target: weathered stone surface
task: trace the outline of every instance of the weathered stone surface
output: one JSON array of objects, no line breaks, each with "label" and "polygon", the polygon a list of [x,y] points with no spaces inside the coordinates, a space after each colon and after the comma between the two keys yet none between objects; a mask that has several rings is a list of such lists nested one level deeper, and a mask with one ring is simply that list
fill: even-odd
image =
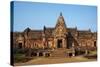
[{"label": "weathered stone surface", "polygon": [[[66,24],[65,23],[64,17],[63,17],[61,13],[60,16],[58,18],[56,26],[53,28],[49,28],[44,26],[44,29],[42,30],[32,30],[29,28],[26,29],[22,32],[13,32],[13,46],[16,48],[24,48],[39,49],[59,49],[57,48],[71,49],[72,47],[74,48],[81,47],[80,50],[81,48],[84,49],[83,47],[88,47],[90,48],[97,47],[97,32],[91,32],[89,28],[89,30],[77,30],[77,26],[76,28],[67,28]],[[58,54],[60,54],[59,52]],[[73,55],[74,57],[74,54]]]}]

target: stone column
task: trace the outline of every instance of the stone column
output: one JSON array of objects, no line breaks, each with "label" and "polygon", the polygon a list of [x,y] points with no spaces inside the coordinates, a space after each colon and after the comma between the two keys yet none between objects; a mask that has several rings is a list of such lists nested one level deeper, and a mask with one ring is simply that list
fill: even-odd
[{"label": "stone column", "polygon": [[88,54],[88,50],[86,48],[85,53],[86,56]]},{"label": "stone column", "polygon": [[63,43],[63,48],[66,48],[66,42],[65,37],[62,42],[63,42],[62,45]]},{"label": "stone column", "polygon": [[75,51],[73,50],[72,56],[74,57],[75,55]]},{"label": "stone column", "polygon": [[44,51],[43,54],[44,58],[46,55],[46,53]]},{"label": "stone column", "polygon": [[51,53],[48,54],[51,56]]},{"label": "stone column", "polygon": [[54,48],[57,48],[57,39],[54,38]]},{"label": "stone column", "polygon": [[75,46],[73,41],[72,46],[72,54],[73,58],[75,55],[75,51],[74,46]]},{"label": "stone column", "polygon": [[37,52],[37,56],[39,56],[39,52]]},{"label": "stone column", "polygon": [[64,39],[62,39],[62,48],[64,48],[64,43],[65,45],[64,40]]},{"label": "stone column", "polygon": [[94,41],[90,42],[92,43],[92,47],[95,47]]}]

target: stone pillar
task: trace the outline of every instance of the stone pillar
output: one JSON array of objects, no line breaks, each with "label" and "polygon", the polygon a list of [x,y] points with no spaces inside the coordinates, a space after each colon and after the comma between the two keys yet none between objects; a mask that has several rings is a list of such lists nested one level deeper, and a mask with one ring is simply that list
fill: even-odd
[{"label": "stone pillar", "polygon": [[75,55],[75,51],[74,46],[75,46],[73,41],[72,46],[72,54],[73,58]]},{"label": "stone pillar", "polygon": [[85,55],[89,54],[88,53],[88,50],[85,50]]},{"label": "stone pillar", "polygon": [[54,38],[54,48],[57,48],[57,39]]},{"label": "stone pillar", "polygon": [[51,56],[51,53],[48,54]]},{"label": "stone pillar", "polygon": [[92,47],[95,47],[97,45],[93,43],[96,41],[92,41],[91,44],[92,42]]},{"label": "stone pillar", "polygon": [[63,43],[63,48],[66,48],[66,39],[64,38],[62,42],[63,42],[62,45]]},{"label": "stone pillar", "polygon": [[39,52],[37,52],[37,56],[39,56]]},{"label": "stone pillar", "polygon": [[75,55],[75,51],[73,50],[72,56],[74,57]]},{"label": "stone pillar", "polygon": [[44,58],[46,55],[46,53],[44,51],[43,54]]}]

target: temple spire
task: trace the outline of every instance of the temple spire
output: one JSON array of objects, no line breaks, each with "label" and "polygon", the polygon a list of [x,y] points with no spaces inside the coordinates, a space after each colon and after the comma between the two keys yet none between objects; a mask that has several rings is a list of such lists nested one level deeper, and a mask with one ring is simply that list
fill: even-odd
[{"label": "temple spire", "polygon": [[60,12],[60,16],[58,18],[57,22],[56,27],[60,25],[64,25],[62,26],[66,27],[65,20],[64,22],[64,17],[62,16],[62,12]]}]

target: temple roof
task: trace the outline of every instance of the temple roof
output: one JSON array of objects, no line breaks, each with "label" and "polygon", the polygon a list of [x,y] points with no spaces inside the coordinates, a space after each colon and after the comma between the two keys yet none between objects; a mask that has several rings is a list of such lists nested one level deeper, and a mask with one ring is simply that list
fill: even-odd
[{"label": "temple roof", "polygon": [[53,34],[54,28],[46,28],[45,32],[45,36],[48,37],[53,37]]},{"label": "temple roof", "polygon": [[90,38],[92,36],[92,32],[88,30],[82,30],[78,31],[78,37],[83,38]]},{"label": "temple roof", "polygon": [[31,30],[28,34],[29,38],[34,39],[41,39],[42,37],[42,32],[44,31],[40,30]]},{"label": "temple roof", "polygon": [[28,28],[25,29],[24,32],[28,32],[32,30],[28,27]]},{"label": "temple roof", "polygon": [[[45,38],[46,37],[49,38],[54,37],[53,34],[53,32],[55,28],[46,27],[45,30],[45,32],[44,31],[44,30],[33,30],[28,28],[24,30],[25,31],[23,32],[14,32],[13,35],[14,37],[18,37],[19,34],[23,36],[24,36],[24,33],[25,32],[28,32],[28,37],[31,39],[42,39],[43,37],[43,33],[45,33]],[[73,36],[77,33],[78,34],[78,38],[90,38],[92,36],[96,37],[97,33],[95,31],[94,33],[88,30],[77,30],[77,28],[65,28],[69,31],[66,32],[70,32]],[[29,30],[30,30],[30,31],[29,32]]]},{"label": "temple roof", "polygon": [[78,30],[75,28],[65,28],[69,31],[67,32],[76,32]]}]

